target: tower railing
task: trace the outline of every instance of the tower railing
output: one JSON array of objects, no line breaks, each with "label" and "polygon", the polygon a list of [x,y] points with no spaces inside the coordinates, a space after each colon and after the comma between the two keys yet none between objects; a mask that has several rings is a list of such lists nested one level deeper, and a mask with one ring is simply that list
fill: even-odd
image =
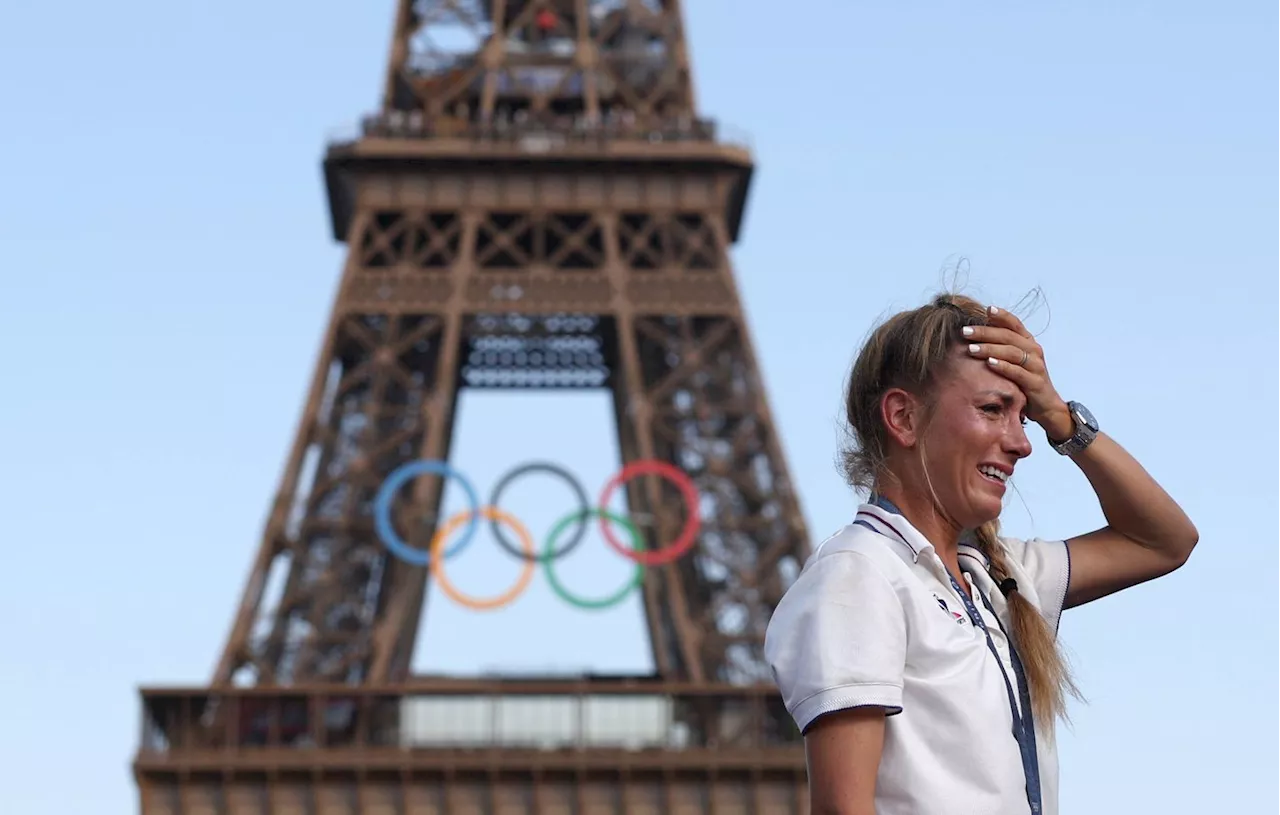
[{"label": "tower railing", "polygon": [[485,680],[424,680],[397,686],[327,686],[260,688],[142,689],[142,730],[138,760],[145,763],[214,753],[247,757],[259,751],[318,752],[329,750],[446,750],[470,752],[529,750],[544,753],[620,751],[635,753],[698,750],[754,751],[792,747],[802,741],[774,688],[767,686],[697,685],[656,681],[524,682]]},{"label": "tower railing", "polygon": [[744,131],[723,124],[713,119],[685,117],[659,122],[633,120],[628,117],[606,118],[594,121],[578,116],[497,119],[485,122],[445,117],[432,117],[419,111],[393,111],[368,115],[359,121],[335,128],[328,135],[329,145],[337,146],[354,143],[363,138],[399,139],[451,139],[480,144],[521,144],[542,143],[549,149],[570,144],[605,143],[624,140],[651,144],[715,142],[751,150],[751,141]]}]

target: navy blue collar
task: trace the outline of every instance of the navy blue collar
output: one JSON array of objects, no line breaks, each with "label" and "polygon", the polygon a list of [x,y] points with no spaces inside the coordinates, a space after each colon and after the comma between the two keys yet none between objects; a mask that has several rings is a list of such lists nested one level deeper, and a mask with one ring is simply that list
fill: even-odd
[{"label": "navy blue collar", "polygon": [[[984,569],[989,568],[989,562],[985,554],[983,554],[977,544],[976,537],[972,530],[964,530],[961,535],[958,544],[961,548],[961,554],[967,554],[976,559],[982,564]],[[873,494],[870,498],[870,504],[890,513],[905,517],[901,510],[890,500],[880,495]]]},{"label": "navy blue collar", "polygon": [[892,502],[888,499],[880,495],[872,494],[870,503],[886,511],[896,515],[902,516],[903,514],[899,508]]}]

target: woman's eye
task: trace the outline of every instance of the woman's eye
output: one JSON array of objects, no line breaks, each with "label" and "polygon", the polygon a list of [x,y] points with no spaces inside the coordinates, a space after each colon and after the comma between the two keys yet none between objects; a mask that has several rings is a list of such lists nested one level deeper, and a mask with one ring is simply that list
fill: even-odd
[{"label": "woman's eye", "polygon": [[983,406],[982,410],[988,414],[997,415],[1001,412],[1001,406],[994,404],[991,404]]}]

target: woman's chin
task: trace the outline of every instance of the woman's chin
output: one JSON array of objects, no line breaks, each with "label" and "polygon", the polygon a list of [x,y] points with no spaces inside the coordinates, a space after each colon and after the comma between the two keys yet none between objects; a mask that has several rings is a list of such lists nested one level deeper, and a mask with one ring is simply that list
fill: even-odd
[{"label": "woman's chin", "polygon": [[963,520],[963,528],[974,529],[986,523],[997,520],[1000,516],[1004,505],[1001,500],[990,495],[974,496],[967,509],[966,516]]}]

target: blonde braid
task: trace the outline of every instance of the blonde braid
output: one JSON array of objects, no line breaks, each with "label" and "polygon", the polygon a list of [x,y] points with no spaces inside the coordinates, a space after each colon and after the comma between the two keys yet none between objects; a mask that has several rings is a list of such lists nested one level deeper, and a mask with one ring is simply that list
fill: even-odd
[{"label": "blonde braid", "polygon": [[1005,595],[1010,617],[1012,646],[1016,647],[1026,672],[1035,720],[1051,729],[1055,718],[1066,718],[1065,697],[1067,693],[1079,698],[1080,694],[1065,660],[1061,658],[1055,634],[1040,610],[1022,595],[1011,575],[1004,547],[999,542],[999,521],[994,519],[975,530],[975,539],[978,547],[990,564],[989,574]]}]

